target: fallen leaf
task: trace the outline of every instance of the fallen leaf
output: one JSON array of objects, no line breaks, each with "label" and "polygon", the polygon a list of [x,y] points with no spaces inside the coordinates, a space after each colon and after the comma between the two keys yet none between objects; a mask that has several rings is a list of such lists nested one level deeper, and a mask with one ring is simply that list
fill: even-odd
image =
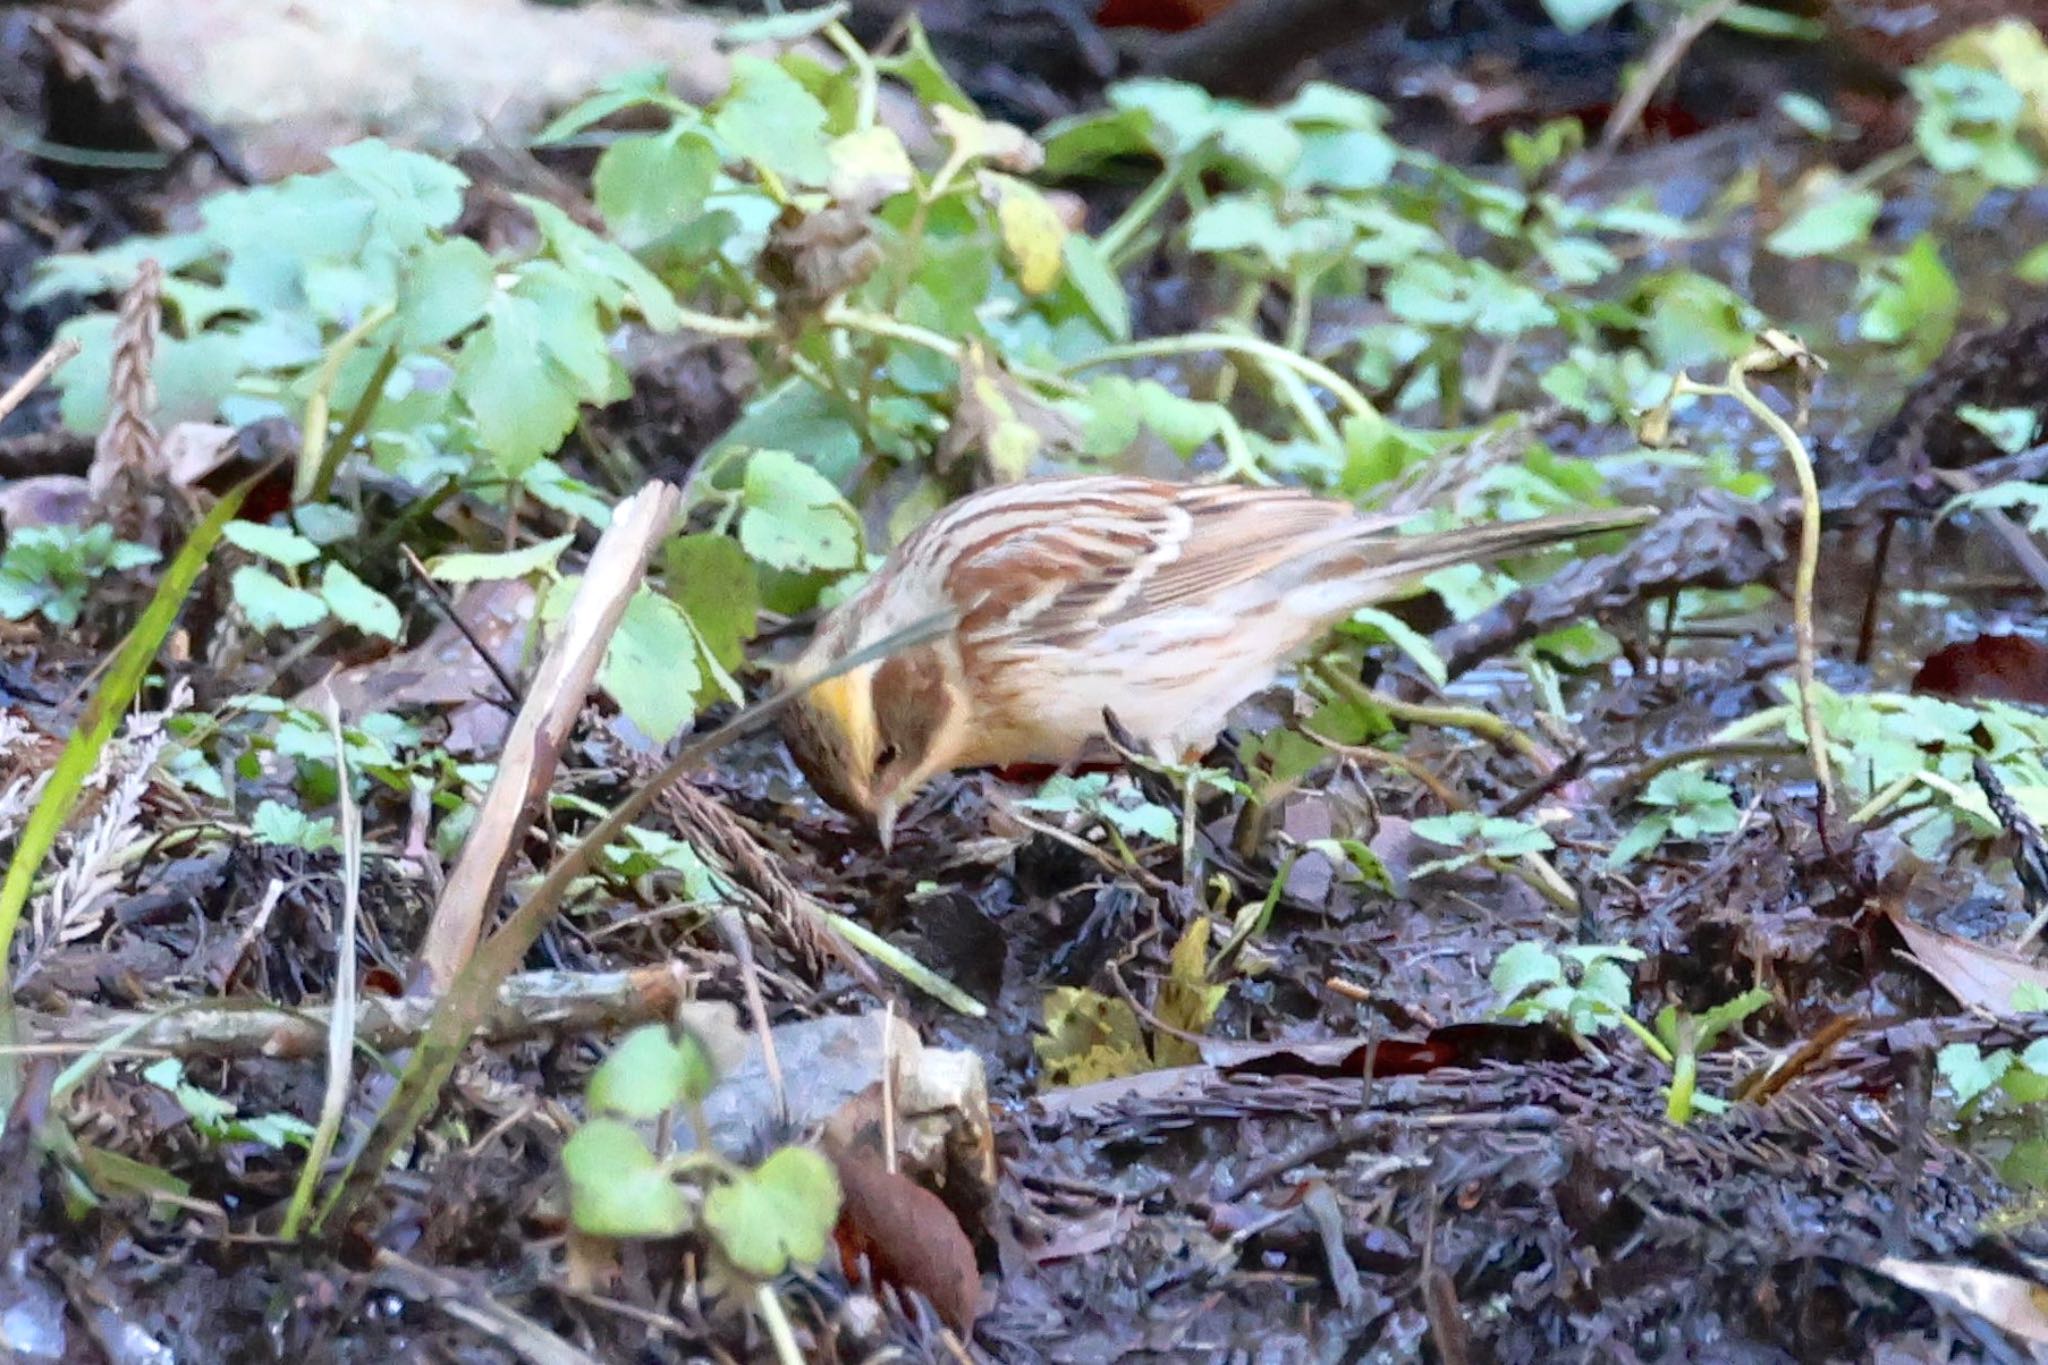
[{"label": "fallen leaf", "polygon": [[877,1282],[923,1295],[952,1329],[966,1336],[978,1315],[981,1291],[980,1273],[972,1244],[951,1209],[935,1194],[905,1176],[890,1171],[869,1154],[847,1150],[826,1151],[840,1182],[842,1203],[835,1235],[850,1279],[864,1257]]},{"label": "fallen leaf", "polygon": [[1910,1261],[1895,1257],[1881,1257],[1872,1268],[1907,1287],[1944,1300],[2030,1342],[2048,1344],[2048,1288],[2012,1275],[1963,1265]]},{"label": "fallen leaf", "polygon": [[1946,646],[1927,657],[1913,679],[1912,692],[1962,699],[1993,700],[2035,705],[2048,705],[2048,647],[2025,637],[2001,634],[1980,636]]},{"label": "fallen leaf", "polygon": [[1907,919],[1901,911],[1888,910],[1888,917],[1906,944],[1910,959],[1967,1008],[1979,1009],[2000,1018],[2020,1018],[2027,1012],[2015,1007],[2015,993],[2024,987],[2048,991],[2048,970],[2032,959],[1926,928]]}]

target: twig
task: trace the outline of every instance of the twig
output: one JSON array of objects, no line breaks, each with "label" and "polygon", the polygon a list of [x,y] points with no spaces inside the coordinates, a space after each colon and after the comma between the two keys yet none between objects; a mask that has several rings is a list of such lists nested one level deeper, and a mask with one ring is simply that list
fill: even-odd
[{"label": "twig", "polygon": [[388,1288],[418,1302],[430,1303],[513,1352],[531,1365],[598,1365],[597,1359],[530,1319],[501,1304],[486,1293],[436,1269],[421,1265],[391,1250],[380,1248],[374,1257],[378,1280]]},{"label": "twig", "polygon": [[[117,1047],[185,1057],[307,1059],[323,1054],[333,1010],[325,1005],[294,1009],[251,1000],[197,1001],[155,1013],[79,1010],[59,1016],[22,1015],[23,1031],[34,1047],[63,1049]],[[548,971],[512,976],[503,983],[477,1032],[486,1042],[505,1043],[552,1035],[579,1036],[667,1018],[697,1008],[666,963],[625,972],[579,974]],[[420,1036],[434,1004],[431,1000],[370,995],[359,998],[353,1030],[357,1046],[380,1052],[403,1048]]]},{"label": "twig", "polygon": [[739,964],[743,989],[750,1018],[761,1046],[763,1065],[778,1122],[787,1126],[790,1113],[784,1077],[761,990],[756,964],[743,919],[736,910],[728,909],[716,915],[716,922],[723,938]]},{"label": "twig", "polygon": [[478,637],[469,623],[461,616],[451,595],[435,580],[410,546],[401,544],[399,548],[409,568],[446,616],[498,682],[514,706],[523,706],[525,697],[515,680],[503,667],[495,655]]},{"label": "twig", "polygon": [[0,395],[0,420],[4,420],[57,370],[79,354],[82,345],[74,338],[64,338],[55,342]]},{"label": "twig", "polygon": [[418,985],[431,994],[445,990],[470,957],[509,874],[517,843],[546,795],[561,754],[655,542],[668,533],[680,496],[674,485],[654,481],[620,505],[591,556],[560,637],[547,654],[506,739],[496,773],[436,907],[420,953]]},{"label": "twig", "polygon": [[1637,70],[1605,124],[1590,164],[1580,174],[1612,157],[1622,141],[1635,129],[1656,91],[1676,68],[1693,45],[1732,9],[1737,0],[1711,0],[1682,14],[1658,41]]}]

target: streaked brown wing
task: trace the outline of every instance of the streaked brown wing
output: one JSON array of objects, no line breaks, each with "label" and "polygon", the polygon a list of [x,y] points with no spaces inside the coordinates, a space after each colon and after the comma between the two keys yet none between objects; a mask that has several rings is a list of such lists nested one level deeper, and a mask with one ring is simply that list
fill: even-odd
[{"label": "streaked brown wing", "polygon": [[[1074,479],[1023,485],[957,521],[951,533],[962,548],[949,577],[967,638],[1005,634],[1023,643],[1070,644],[1089,633],[1171,608],[1196,604],[1364,529],[1351,507],[1295,490],[1255,489],[1232,485],[1190,486],[1142,479]],[[1036,488],[1036,503],[1021,495]]]}]

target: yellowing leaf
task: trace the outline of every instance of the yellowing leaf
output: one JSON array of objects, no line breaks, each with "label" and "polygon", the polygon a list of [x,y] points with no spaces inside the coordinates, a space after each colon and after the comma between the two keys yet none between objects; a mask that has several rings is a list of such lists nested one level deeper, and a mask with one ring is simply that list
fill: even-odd
[{"label": "yellowing leaf", "polygon": [[[1171,954],[1169,977],[1161,983],[1155,1012],[1160,1022],[1171,1029],[1190,1034],[1204,1034],[1228,990],[1226,985],[1209,983],[1207,972],[1210,922],[1206,916],[1198,916],[1189,924]],[[1153,1064],[1160,1068],[1194,1064],[1200,1061],[1199,1049],[1193,1042],[1162,1029],[1153,1039]]]},{"label": "yellowing leaf", "polygon": [[831,169],[826,186],[833,197],[843,203],[869,208],[911,188],[914,175],[909,157],[897,133],[885,126],[878,125],[841,135],[828,148]]},{"label": "yellowing leaf", "polygon": [[1052,205],[1036,188],[1014,177],[986,172],[981,177],[982,189],[995,205],[1004,245],[1015,269],[1020,286],[1031,295],[1047,293],[1060,279],[1068,228]]},{"label": "yellowing leaf", "polygon": [[1046,1035],[1033,1040],[1044,1084],[1050,1087],[1070,1086],[1136,1074],[1151,1067],[1137,1016],[1126,1003],[1085,989],[1062,987],[1049,992],[1043,1004]]},{"label": "yellowing leaf", "polygon": [[1044,160],[1044,151],[1029,134],[1010,124],[982,119],[974,114],[943,105],[931,111],[944,137],[955,145],[960,156],[968,160],[985,160],[1005,170],[1028,174],[1040,168]]}]

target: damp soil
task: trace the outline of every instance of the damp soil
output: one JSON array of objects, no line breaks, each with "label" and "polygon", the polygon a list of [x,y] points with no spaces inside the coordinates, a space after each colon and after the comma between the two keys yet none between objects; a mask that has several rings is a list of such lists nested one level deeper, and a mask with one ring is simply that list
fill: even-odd
[{"label": "damp soil", "polygon": [[[1413,821],[1443,812],[1425,787],[1362,756],[1326,766],[1272,811],[1269,837],[1247,840],[1228,798],[1202,809],[1191,861],[1162,846],[1127,864],[1017,825],[991,773],[948,778],[917,806],[889,856],[810,800],[772,740],[735,745],[697,785],[752,828],[795,884],[893,938],[990,1007],[971,1021],[912,994],[897,1002],[930,1044],[973,1050],[987,1067],[1001,1179],[973,1237],[987,1303],[970,1348],[992,1360],[1788,1360],[2023,1358],[2012,1338],[1881,1273],[1881,1260],[1991,1264],[2048,1249],[2024,1222],[1985,1232],[2017,1194],[1995,1162],[2011,1142],[1956,1132],[1933,1108],[1933,1053],[1955,1001],[1903,959],[1892,913],[1989,942],[2027,919],[1999,864],[1919,866],[1879,835],[1838,839],[1800,760],[1755,758],[1721,769],[1746,811],[1740,832],[1608,870],[1597,855],[1627,828],[1632,772],[1780,699],[1792,656],[1786,528],[1766,502],[1644,561],[1676,586],[1763,584],[1754,609],[1675,639],[1639,601],[1607,621],[1630,645],[1624,659],[1562,680],[1563,725],[1525,673],[1492,660],[1463,674],[1448,693],[1541,738],[1535,755],[1452,730],[1415,730],[1402,758],[1484,811],[1571,812],[1560,836],[1580,910],[1570,917],[1520,879],[1478,868],[1425,878]],[[362,1224],[287,1247],[275,1235],[299,1162],[256,1140],[204,1140],[166,1090],[109,1070],[71,1101],[78,1144],[171,1173],[181,1188],[86,1209],[29,1138],[62,1059],[34,1057],[0,1148],[0,1311],[20,1359],[502,1362],[520,1357],[507,1338],[431,1301],[379,1251],[446,1272],[605,1361],[761,1358],[743,1313],[680,1288],[688,1269],[646,1248],[601,1293],[577,1281],[555,1173],[566,1121],[606,1039],[564,1036],[475,1050],[445,1103],[438,1136],[395,1171]],[[197,851],[167,808],[161,841],[126,874],[109,933],[44,954],[20,980],[20,1006],[50,1016],[227,995],[300,1005],[332,995],[337,862],[243,842]],[[1844,690],[1901,689],[1942,645],[2036,625],[2038,597],[1982,539],[1924,516],[1900,521],[1879,574],[1880,524],[1850,504],[1830,525],[1820,609],[1823,678]],[[1633,947],[1637,999],[1703,1011],[1761,983],[1782,1007],[1707,1058],[1699,1088],[1732,1094],[1804,1042],[1831,1037],[1771,1101],[1680,1126],[1665,1115],[1667,1072],[1625,1043],[1493,1021],[1492,963],[1530,940]],[[1175,941],[1220,874],[1274,906],[1195,1066],[1050,1090],[1034,1043],[1057,985],[1152,1001]],[[198,151],[147,169],[68,168],[0,144],[0,299],[44,256],[154,229],[231,175]],[[545,934],[528,965],[589,972],[676,962],[713,998],[742,996],[739,966],[695,925],[614,896]],[[633,399],[601,417],[618,447],[655,458],[728,422],[750,376],[734,358],[708,350],[649,362]],[[1826,488],[1907,487],[1911,472],[1874,475],[1867,449],[1917,377],[1874,362],[1836,367],[1818,388],[1810,425]],[[13,9],[0,17],[1,100],[57,143],[149,147],[56,76],[47,42]],[[1698,202],[1738,167],[1801,157],[1761,122],[1724,120],[1685,140],[1619,156],[1604,175]],[[1736,273],[1817,338],[1841,335],[1855,281],[1834,267],[1770,265],[1741,226],[1686,248],[1689,264]],[[894,1309],[868,1337],[845,1327],[856,1291],[831,1263],[792,1291],[826,1358],[950,1358],[930,1318]],[[98,652],[63,638],[16,638],[0,667],[6,702],[60,734]],[[322,1076],[304,1059],[192,1060],[186,1075],[249,1114],[319,1112]],[[381,854],[365,870],[365,979],[402,981],[430,898]],[[2048,218],[2048,204],[2012,196],[1989,203],[1952,258],[1965,298],[1993,291]],[[0,426],[0,476],[83,467],[43,402]],[[563,784],[598,802],[623,794],[633,761],[601,725],[573,744]],[[768,974],[768,1008],[777,1021],[863,1007],[867,996],[840,971],[817,990]],[[0,373],[16,373],[49,342],[58,313],[0,305]],[[1291,843],[1355,838],[1379,856],[1392,885],[1369,885],[1320,852],[1282,863],[1275,829]],[[1737,440],[1790,492],[1790,473],[1733,406],[1710,405],[1693,438]],[[1021,118],[1099,90],[1100,73],[1006,86]],[[1590,454],[1626,439],[1547,417],[1528,436]],[[219,692],[270,689],[279,661],[245,656]],[[1292,710],[1285,688],[1248,708],[1238,739]],[[1444,145],[1479,160],[1496,148],[1460,123]],[[1410,47],[1411,75],[1470,55]],[[1886,229],[1909,239],[1924,208],[1907,200]],[[1856,647],[1873,596],[1879,611],[1867,658]]]}]

